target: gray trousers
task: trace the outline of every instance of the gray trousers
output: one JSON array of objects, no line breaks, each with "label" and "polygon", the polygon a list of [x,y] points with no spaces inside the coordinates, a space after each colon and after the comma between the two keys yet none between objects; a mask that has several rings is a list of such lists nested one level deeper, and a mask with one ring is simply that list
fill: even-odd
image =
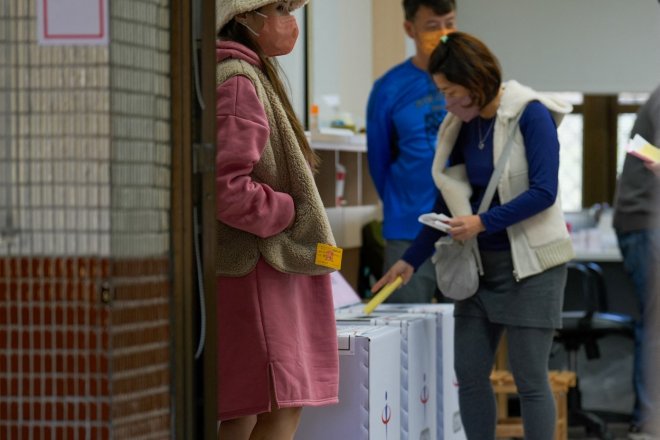
[{"label": "gray trousers", "polygon": [[468,440],[493,440],[495,436],[496,418],[496,402],[490,379],[496,348],[505,329],[507,331],[509,363],[519,394],[524,430],[524,438],[534,440],[552,440],[554,436],[556,409],[548,378],[548,361],[554,333],[554,329],[513,326],[491,323],[485,318],[465,316],[456,316],[455,321],[455,369],[459,386],[459,402],[462,421]]},{"label": "gray trousers", "polygon": [[[435,294],[436,286],[435,269],[429,258],[413,275],[410,281],[404,286],[395,291],[386,301],[392,303],[430,303]],[[401,258],[412,242],[405,240],[387,240],[385,245],[384,268],[384,273],[395,263]]]}]

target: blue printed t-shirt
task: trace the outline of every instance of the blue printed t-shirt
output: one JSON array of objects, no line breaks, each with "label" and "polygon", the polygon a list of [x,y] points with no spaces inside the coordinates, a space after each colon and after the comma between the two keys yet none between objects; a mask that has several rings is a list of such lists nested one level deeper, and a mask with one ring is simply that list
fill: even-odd
[{"label": "blue printed t-shirt", "polygon": [[446,113],[444,98],[428,73],[414,65],[410,59],[393,68],[376,81],[370,94],[367,110],[367,139],[369,171],[383,204],[383,235],[385,239],[413,240],[423,226],[418,222],[418,216],[431,211],[438,193],[432,178],[431,167],[435,151],[438,128]]}]

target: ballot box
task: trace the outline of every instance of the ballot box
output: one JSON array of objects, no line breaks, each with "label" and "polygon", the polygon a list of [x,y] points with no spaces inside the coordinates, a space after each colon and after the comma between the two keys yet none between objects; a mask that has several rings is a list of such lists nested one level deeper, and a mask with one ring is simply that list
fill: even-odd
[{"label": "ballot box", "polygon": [[335,314],[338,325],[385,325],[398,328],[401,335],[400,353],[401,375],[401,440],[434,440],[437,436],[436,353],[436,315],[427,313],[373,313],[369,315],[364,315],[359,307],[354,309],[350,307],[337,309]]},{"label": "ballot box", "polygon": [[401,331],[391,326],[349,326],[337,325],[339,356],[339,404],[320,407],[307,407],[303,409],[300,425],[295,440],[400,440],[401,424]]},{"label": "ballot box", "polygon": [[[458,396],[458,385],[454,368],[454,319],[453,315],[454,305],[446,303],[442,304],[394,304],[386,303],[378,306],[376,313],[429,313],[434,315],[436,319],[436,365],[437,375],[436,390],[438,411],[437,412],[437,440],[462,440],[466,438],[460,415]],[[355,309],[360,310],[364,305],[352,305]]]}]

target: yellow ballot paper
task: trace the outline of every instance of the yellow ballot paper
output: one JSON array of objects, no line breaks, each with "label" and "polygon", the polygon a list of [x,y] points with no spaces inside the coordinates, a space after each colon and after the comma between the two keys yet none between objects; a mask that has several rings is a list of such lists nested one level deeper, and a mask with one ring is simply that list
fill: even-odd
[{"label": "yellow ballot paper", "polygon": [[647,141],[641,136],[637,133],[629,143],[626,149],[628,153],[638,157],[644,161],[656,163],[660,162],[660,148],[653,145]]},{"label": "yellow ballot paper", "polygon": [[364,314],[369,314],[374,311],[374,309],[389,297],[401,284],[403,279],[399,276],[391,283],[384,286],[366,305],[364,309]]}]

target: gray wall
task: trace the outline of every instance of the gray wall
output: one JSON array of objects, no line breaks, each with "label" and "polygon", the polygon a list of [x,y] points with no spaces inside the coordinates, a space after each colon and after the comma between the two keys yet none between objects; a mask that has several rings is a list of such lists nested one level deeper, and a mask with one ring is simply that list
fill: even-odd
[{"label": "gray wall", "polygon": [[[458,0],[458,27],[483,39],[500,59],[506,79],[514,79],[542,91],[569,91],[590,93],[650,92],[660,81],[660,6],[656,0]],[[307,7],[311,18],[309,58],[310,68],[310,100],[321,105],[321,119],[327,121],[333,114],[320,97],[326,94],[340,94],[342,110],[351,112],[359,126],[363,123],[367,97],[372,84],[371,2],[366,0],[316,0]],[[304,83],[300,75],[302,56],[295,51],[290,57],[279,58],[291,82],[296,109],[302,117],[304,100],[300,94]],[[406,40],[406,52],[410,56],[415,48],[405,35],[402,26],[391,29]]]},{"label": "gray wall", "polygon": [[574,91],[589,93],[649,92],[660,82],[660,4],[655,0],[458,0],[458,22],[461,29],[476,35],[485,41],[498,57],[503,67],[505,78],[512,78],[538,89],[548,91]]},{"label": "gray wall", "polygon": [[372,18],[371,0],[313,0],[308,7],[308,11],[311,15],[312,28],[310,34],[311,45],[309,49],[310,59],[310,103],[319,104],[321,125],[325,125],[336,115],[323,99],[323,95],[338,95],[341,102],[339,108],[340,112],[349,112],[358,127],[363,127],[367,101],[372,82]]}]

